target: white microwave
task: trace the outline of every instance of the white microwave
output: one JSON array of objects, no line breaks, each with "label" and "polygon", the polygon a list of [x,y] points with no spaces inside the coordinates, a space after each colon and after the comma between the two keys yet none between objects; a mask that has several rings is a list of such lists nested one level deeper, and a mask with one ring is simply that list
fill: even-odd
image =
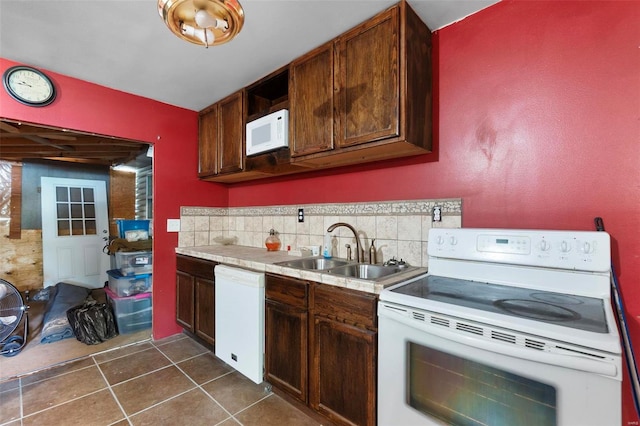
[{"label": "white microwave", "polygon": [[288,147],[288,109],[283,109],[252,121],[246,124],[246,154],[247,156],[265,152],[284,147]]}]

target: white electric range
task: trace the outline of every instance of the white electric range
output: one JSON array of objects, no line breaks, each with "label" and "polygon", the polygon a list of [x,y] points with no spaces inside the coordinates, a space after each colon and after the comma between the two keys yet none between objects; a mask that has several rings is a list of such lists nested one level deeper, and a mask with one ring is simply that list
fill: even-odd
[{"label": "white electric range", "polygon": [[621,421],[621,350],[618,332],[610,299],[610,236],[602,232],[484,229],[431,229],[428,242],[429,268],[426,274],[383,290],[379,304],[378,425],[512,425],[525,424],[548,425],[619,425]]}]

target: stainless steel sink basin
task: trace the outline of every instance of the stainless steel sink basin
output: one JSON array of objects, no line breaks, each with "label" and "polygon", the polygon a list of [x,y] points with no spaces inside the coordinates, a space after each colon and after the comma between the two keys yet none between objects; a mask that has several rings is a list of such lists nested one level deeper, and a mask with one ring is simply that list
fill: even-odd
[{"label": "stainless steel sink basin", "polygon": [[407,271],[407,268],[401,268],[397,266],[389,266],[369,264],[353,264],[345,265],[340,267],[332,268],[327,272],[331,274],[368,280],[377,280],[388,276],[394,274]]},{"label": "stainless steel sink basin", "polygon": [[315,270],[326,270],[331,268],[340,267],[344,265],[348,265],[350,263],[346,260],[332,259],[326,259],[322,257],[311,257],[309,258],[303,258],[281,262],[276,263],[276,265],[281,266],[289,267],[298,269]]}]

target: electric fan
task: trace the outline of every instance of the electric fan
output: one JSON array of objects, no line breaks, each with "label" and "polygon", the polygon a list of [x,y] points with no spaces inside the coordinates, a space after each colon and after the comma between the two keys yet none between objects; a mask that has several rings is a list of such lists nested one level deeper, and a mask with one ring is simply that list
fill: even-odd
[{"label": "electric fan", "polygon": [[[17,355],[25,345],[28,328],[27,316],[25,314],[28,308],[23,302],[21,294],[12,284],[5,280],[0,279],[0,354],[4,356],[9,357]],[[12,335],[21,323],[24,315],[24,331],[23,336],[17,335]]]}]

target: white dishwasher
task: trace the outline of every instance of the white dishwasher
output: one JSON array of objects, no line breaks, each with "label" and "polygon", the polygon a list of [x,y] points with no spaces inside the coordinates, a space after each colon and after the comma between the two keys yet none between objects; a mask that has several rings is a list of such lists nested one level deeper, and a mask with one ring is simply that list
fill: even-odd
[{"label": "white dishwasher", "polygon": [[214,270],[215,278],[215,355],[254,382],[260,384],[263,380],[264,354],[264,332],[265,284],[265,274],[224,265],[216,265]]}]

